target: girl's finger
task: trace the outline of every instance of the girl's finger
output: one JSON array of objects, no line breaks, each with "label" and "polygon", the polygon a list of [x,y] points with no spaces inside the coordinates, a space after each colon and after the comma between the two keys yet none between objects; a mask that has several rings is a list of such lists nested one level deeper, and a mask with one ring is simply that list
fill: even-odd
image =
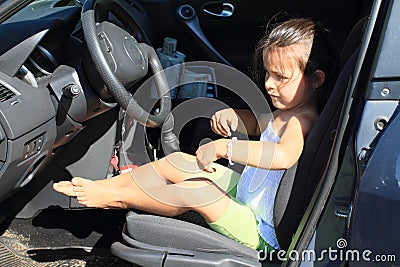
[{"label": "girl's finger", "polygon": [[218,121],[217,126],[219,131],[222,136],[227,136],[229,131],[226,130],[226,128],[227,126],[229,130],[229,127],[226,122],[227,121],[222,119]]},{"label": "girl's finger", "polygon": [[221,124],[221,125],[223,129],[223,134],[226,138],[227,137],[231,135],[230,125],[229,127],[227,120],[224,120]]},{"label": "girl's finger", "polygon": [[214,132],[218,134],[221,134],[220,130],[218,126],[218,119],[216,115],[213,115],[213,116],[210,121],[211,123],[211,127]]},{"label": "girl's finger", "polygon": [[218,128],[217,129],[217,124],[215,120],[211,119],[213,120],[210,120],[211,128],[215,133],[220,134]]}]

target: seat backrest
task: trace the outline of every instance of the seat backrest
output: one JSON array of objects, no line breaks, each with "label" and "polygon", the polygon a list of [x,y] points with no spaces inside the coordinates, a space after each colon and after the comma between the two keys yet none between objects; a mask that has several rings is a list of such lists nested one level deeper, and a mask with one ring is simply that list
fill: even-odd
[{"label": "seat backrest", "polygon": [[291,242],[292,237],[296,230],[307,206],[320,180],[327,165],[335,133],[336,128],[338,124],[339,116],[348,82],[354,69],[357,57],[356,52],[350,59],[343,69],[336,84],[331,96],[312,129],[306,137],[305,143],[302,155],[298,162],[291,168],[287,170],[282,178],[275,200],[274,213],[274,219],[275,229],[278,241],[282,249],[287,249]]},{"label": "seat backrest", "polygon": [[354,52],[361,45],[363,37],[367,24],[369,17],[370,16],[366,16],[362,18],[353,26],[353,27],[348,35],[340,52],[340,56],[341,66],[343,67],[350,58]]},{"label": "seat backrest", "polygon": [[274,209],[274,219],[275,229],[278,241],[282,249],[287,249],[292,241],[292,237],[298,227],[301,219],[327,166],[336,130],[339,120],[340,113],[347,88],[355,67],[358,56],[358,48],[361,43],[363,34],[368,17],[364,17],[354,26],[347,39],[340,53],[342,69],[337,79],[336,83],[328,100],[319,117],[306,138],[302,154],[298,162],[291,168],[286,171],[282,179],[276,195]]}]

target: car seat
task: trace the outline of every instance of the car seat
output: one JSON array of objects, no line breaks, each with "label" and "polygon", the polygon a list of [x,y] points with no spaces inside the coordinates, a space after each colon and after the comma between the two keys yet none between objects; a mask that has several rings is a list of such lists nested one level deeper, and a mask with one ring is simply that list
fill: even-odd
[{"label": "car seat", "polygon": [[[115,242],[111,247],[111,252],[118,257],[135,264],[143,266],[263,266],[259,252],[209,229],[186,221],[146,214],[140,214],[130,211],[126,217],[126,222],[122,234],[123,242]],[[306,138],[302,155],[296,164],[285,172],[277,192],[274,209],[274,222],[278,241],[282,249],[287,249],[315,190],[322,177],[328,162],[347,86],[356,65],[359,50],[357,48],[342,69],[338,77],[337,81],[327,102],[315,124]],[[352,30],[354,38],[359,38],[358,30],[363,28],[361,23]],[[278,261],[269,259],[268,266],[281,265]],[[355,41],[350,34],[347,40],[351,44]],[[364,23],[368,19],[364,18]]]}]

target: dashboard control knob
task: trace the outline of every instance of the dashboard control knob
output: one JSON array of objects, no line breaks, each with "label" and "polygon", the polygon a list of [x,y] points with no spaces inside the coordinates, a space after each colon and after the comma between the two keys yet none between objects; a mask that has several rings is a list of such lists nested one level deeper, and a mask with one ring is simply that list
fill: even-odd
[{"label": "dashboard control knob", "polygon": [[78,96],[80,94],[81,90],[80,86],[76,84],[69,84],[63,88],[63,95],[64,95],[69,98],[74,98]]}]

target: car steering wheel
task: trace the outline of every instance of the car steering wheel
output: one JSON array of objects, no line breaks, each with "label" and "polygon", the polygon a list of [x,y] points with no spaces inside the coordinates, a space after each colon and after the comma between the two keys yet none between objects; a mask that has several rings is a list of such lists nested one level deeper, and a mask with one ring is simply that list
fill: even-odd
[{"label": "car steering wheel", "polygon": [[[171,114],[171,100],[168,82],[158,57],[154,49],[150,46],[144,43],[140,43],[126,31],[118,26],[107,21],[96,24],[95,17],[94,0],[86,0],[83,6],[81,19],[86,45],[94,66],[107,87],[108,91],[113,95],[117,103],[126,111],[128,115],[144,125],[151,127],[162,127],[161,135],[164,151],[167,154],[179,150],[179,141],[172,131],[173,127],[173,118]],[[151,114],[141,107],[125,87],[124,84],[133,84],[137,82],[147,74],[148,70],[148,64],[154,76],[154,80],[160,100],[159,112],[155,115]]]}]

